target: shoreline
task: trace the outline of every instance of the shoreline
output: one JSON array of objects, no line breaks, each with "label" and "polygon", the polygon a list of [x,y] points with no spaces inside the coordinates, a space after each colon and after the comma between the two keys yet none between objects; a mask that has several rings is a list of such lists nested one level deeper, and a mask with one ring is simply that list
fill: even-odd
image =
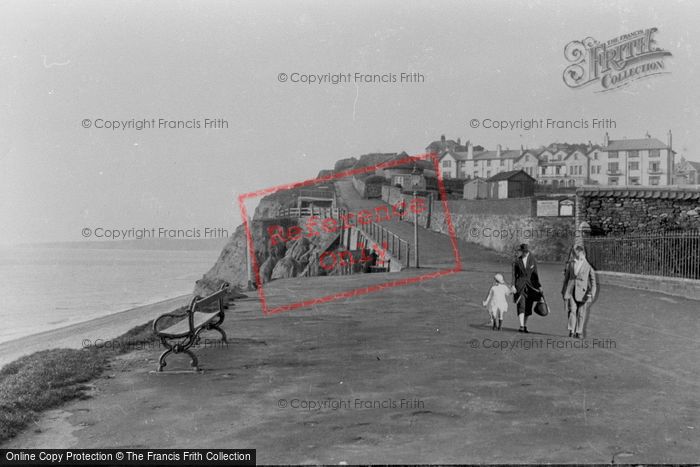
[{"label": "shoreline", "polygon": [[179,296],[117,312],[104,316],[50,330],[24,336],[0,343],[0,368],[21,357],[42,350],[62,348],[83,348],[87,339],[91,342],[113,339],[136,326],[141,325],[158,316],[188,304],[192,296],[190,293]]}]

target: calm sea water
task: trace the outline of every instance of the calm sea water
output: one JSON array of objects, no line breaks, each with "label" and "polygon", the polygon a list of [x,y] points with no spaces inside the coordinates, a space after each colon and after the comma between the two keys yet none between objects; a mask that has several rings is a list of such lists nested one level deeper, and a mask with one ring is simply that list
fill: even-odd
[{"label": "calm sea water", "polygon": [[213,265],[219,255],[219,250],[182,251],[61,248],[6,248],[0,248],[0,314],[2,321],[0,328],[0,342],[84,321],[140,306],[191,293],[195,282]]}]

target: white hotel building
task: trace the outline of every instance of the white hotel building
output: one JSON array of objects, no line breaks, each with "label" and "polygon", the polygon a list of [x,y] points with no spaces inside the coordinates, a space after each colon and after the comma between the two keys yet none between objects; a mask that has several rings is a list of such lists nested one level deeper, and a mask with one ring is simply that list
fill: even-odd
[{"label": "white hotel building", "polygon": [[606,132],[603,145],[554,143],[548,146],[534,149],[503,150],[499,144],[494,152],[479,147],[475,148],[469,141],[463,146],[458,142],[443,139],[431,143],[426,150],[440,153],[440,167],[445,178],[488,178],[502,172],[521,169],[536,179],[538,183],[561,187],[573,187],[592,184],[607,185],[671,185],[673,180],[674,160],[675,153],[672,148],[672,136],[669,130],[667,144],[649,136],[639,139],[610,140]]}]

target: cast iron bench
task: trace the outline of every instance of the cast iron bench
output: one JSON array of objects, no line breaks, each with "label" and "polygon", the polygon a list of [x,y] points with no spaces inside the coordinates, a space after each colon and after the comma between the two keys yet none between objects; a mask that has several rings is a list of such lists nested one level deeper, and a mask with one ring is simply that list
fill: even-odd
[{"label": "cast iron bench", "polygon": [[[186,311],[186,318],[163,329],[159,329],[159,323],[162,319],[182,317],[182,314],[168,313],[159,316],[153,323],[153,330],[155,335],[159,337],[166,350],[160,355],[158,366],[159,373],[166,365],[165,357],[171,353],[187,353],[191,359],[191,365],[197,371],[199,370],[198,359],[189,348],[198,343],[200,333],[206,330],[216,330],[221,334],[223,343],[227,343],[227,336],[220,326],[225,317],[225,310],[229,307],[223,303],[228,291],[229,284],[225,283],[217,292],[205,297],[195,296]],[[208,307],[218,301],[218,310],[211,312],[205,311],[205,307]]]}]

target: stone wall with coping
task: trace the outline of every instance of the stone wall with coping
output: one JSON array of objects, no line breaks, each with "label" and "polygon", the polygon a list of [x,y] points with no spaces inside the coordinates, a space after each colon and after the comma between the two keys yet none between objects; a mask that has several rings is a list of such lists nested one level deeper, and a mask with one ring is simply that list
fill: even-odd
[{"label": "stone wall with coping", "polygon": [[615,235],[676,230],[689,230],[700,229],[700,187],[593,187],[581,187],[577,192],[578,220],[589,222],[593,235]]}]

